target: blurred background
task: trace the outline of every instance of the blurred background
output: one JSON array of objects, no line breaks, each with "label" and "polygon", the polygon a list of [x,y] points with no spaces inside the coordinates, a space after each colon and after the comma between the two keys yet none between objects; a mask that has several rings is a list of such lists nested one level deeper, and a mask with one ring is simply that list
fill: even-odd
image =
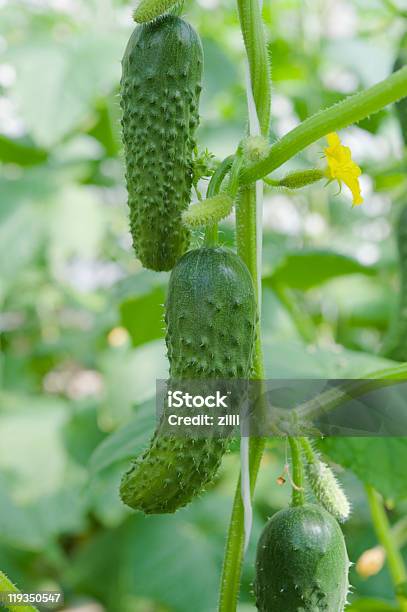
[{"label": "blurred background", "polygon": [[[220,478],[208,493],[174,516],[147,517],[127,511],[118,498],[118,482],[128,460],[146,446],[153,428],[155,379],[166,376],[167,366],[163,338],[163,307],[168,276],[143,270],[131,251],[119,125],[120,60],[132,29],[132,3],[118,0],[0,0],[0,567],[25,591],[53,588],[64,590],[66,608],[91,612],[214,612],[227,527],[239,464],[238,443],[224,461]],[[359,377],[392,364],[381,353],[397,305],[398,267],[393,227],[402,204],[407,202],[406,161],[398,119],[392,107],[340,134],[363,169],[362,188],[365,204],[352,210],[350,193],[321,183],[295,193],[267,189],[264,210],[264,346],[268,377]],[[369,86],[390,74],[406,24],[405,5],[387,0],[266,0],[264,11],[273,67],[272,140],[279,138],[301,120],[362,87]],[[205,77],[198,143],[220,158],[233,152],[246,128],[243,48],[234,3],[226,0],[196,0],[186,3],[186,16],[202,36],[205,52]],[[266,518],[289,502],[289,487],[276,485],[285,463],[285,445],[270,441],[256,495],[254,535],[244,568],[240,612],[255,611],[251,590],[255,544]],[[345,529],[351,561],[376,543],[359,479],[373,466],[368,457],[365,466],[360,458],[354,474],[344,469],[340,475],[355,509]],[[387,569],[368,579],[352,568],[354,610],[397,610]],[[406,512],[405,447],[375,465],[394,521]],[[325,142],[317,142],[283,170],[320,165]],[[222,225],[222,242],[233,244],[231,220]]]}]

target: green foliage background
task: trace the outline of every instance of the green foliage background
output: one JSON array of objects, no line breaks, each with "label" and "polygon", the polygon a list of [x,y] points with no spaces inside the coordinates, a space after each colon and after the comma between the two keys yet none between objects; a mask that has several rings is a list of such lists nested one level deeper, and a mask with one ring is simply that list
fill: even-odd
[{"label": "green foliage background", "polygon": [[[118,482],[129,459],[146,446],[153,427],[155,379],[166,375],[162,312],[168,276],[142,270],[132,252],[128,228],[119,122],[118,89],[121,57],[132,27],[130,3],[118,0],[1,0],[0,5],[0,315],[0,565],[23,589],[62,588],[68,606],[81,605],[82,611],[143,612],[214,612],[225,537],[239,465],[238,446],[226,457],[219,480],[210,492],[174,516],[146,517],[126,511],[118,499]],[[267,190],[265,202],[264,295],[264,333],[267,376],[276,377],[360,377],[393,363],[379,355],[397,304],[398,272],[393,226],[401,205],[407,201],[406,159],[394,109],[389,109],[342,134],[363,169],[364,206],[351,210],[350,197],[320,184],[294,194]],[[304,118],[356,89],[372,84],[390,74],[405,25],[391,2],[376,0],[277,0],[266,3],[265,16],[273,67],[273,141]],[[203,38],[206,62],[199,143],[221,156],[232,153],[245,129],[244,53],[233,1],[199,0],[187,4],[187,15]],[[345,529],[351,561],[375,543],[361,481],[370,483],[387,497],[392,522],[407,510],[406,440],[328,441],[324,449],[335,462],[346,467],[340,476],[353,503],[354,513]],[[244,567],[240,612],[254,610],[251,588],[255,542],[266,517],[288,503],[289,489],[275,484],[285,462],[283,445],[270,441],[256,495],[254,534]],[[353,611],[396,610],[387,569],[364,581],[351,569]],[[324,143],[318,143],[289,165],[291,169],[313,166],[320,159]],[[222,241],[231,243],[231,224],[224,223]]]}]

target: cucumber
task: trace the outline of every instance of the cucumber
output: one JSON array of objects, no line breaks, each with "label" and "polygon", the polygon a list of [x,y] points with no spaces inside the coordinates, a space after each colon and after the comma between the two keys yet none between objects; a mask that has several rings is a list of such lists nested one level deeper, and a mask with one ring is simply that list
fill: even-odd
[{"label": "cucumber", "polygon": [[[247,378],[250,374],[255,337],[256,305],[252,279],[244,262],[230,250],[222,248],[203,248],[188,252],[180,259],[171,273],[165,315],[167,328],[166,341],[170,366],[169,377],[174,380]],[[125,504],[146,513],[170,513],[187,504],[214,479],[228,445],[227,438],[212,437],[202,438],[183,438],[163,435],[160,423],[148,448],[141,457],[137,458],[121,482],[121,497]]]},{"label": "cucumber", "polygon": [[187,249],[190,237],[189,230],[182,224],[181,213],[188,207],[193,176],[192,155],[195,145],[194,134],[199,121],[198,111],[202,77],[203,53],[200,38],[192,27],[180,18],[170,15],[165,15],[152,22],[137,27],[129,40],[122,63],[121,95],[122,119],[122,133],[126,165],[126,176],[130,217],[130,227],[135,251],[144,267],[159,271],[172,269],[178,259]]},{"label": "cucumber", "polygon": [[255,587],[256,603],[259,612],[343,612],[348,591],[348,576],[349,564],[344,537],[338,524],[328,512],[319,506],[311,504],[307,504],[278,511],[266,524],[257,546]]}]

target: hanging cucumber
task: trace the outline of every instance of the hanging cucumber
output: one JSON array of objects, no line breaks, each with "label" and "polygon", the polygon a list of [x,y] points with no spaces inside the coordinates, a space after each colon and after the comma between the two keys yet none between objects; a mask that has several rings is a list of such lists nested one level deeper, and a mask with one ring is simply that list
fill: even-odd
[{"label": "hanging cucumber", "polygon": [[181,214],[189,205],[192,180],[192,155],[195,145],[194,134],[199,121],[198,112],[203,60],[203,52],[199,36],[191,26],[180,18],[170,15],[165,15],[152,22],[137,27],[129,40],[122,63],[121,97],[123,138],[126,166],[126,176],[130,214],[130,226],[135,252],[145,267],[158,271],[172,269],[178,259],[187,249],[189,242],[189,231],[182,223]]},{"label": "hanging cucumber", "polygon": [[[170,366],[170,380],[249,378],[255,335],[256,305],[252,279],[244,262],[231,251],[223,248],[203,248],[188,252],[178,262],[171,273],[165,315],[167,328],[166,341]],[[131,507],[147,513],[171,513],[190,502],[215,476],[227,447],[227,439],[218,437],[198,438],[182,438],[163,435],[160,424],[151,441],[150,446],[141,457],[137,458],[121,482],[121,499]]]},{"label": "hanging cucumber", "polygon": [[349,563],[344,538],[337,522],[327,511],[316,505],[307,504],[282,510],[276,513],[267,523],[258,542],[256,562],[255,594],[257,607],[260,612],[343,612],[348,592],[348,575]]}]

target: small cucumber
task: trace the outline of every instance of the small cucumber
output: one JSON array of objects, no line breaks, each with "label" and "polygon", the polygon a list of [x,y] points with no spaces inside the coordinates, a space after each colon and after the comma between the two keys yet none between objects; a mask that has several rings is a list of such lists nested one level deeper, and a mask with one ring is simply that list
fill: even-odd
[{"label": "small cucumber", "polygon": [[182,223],[181,214],[189,205],[193,173],[192,154],[195,147],[194,134],[199,121],[198,109],[202,75],[203,53],[200,38],[192,27],[180,18],[170,15],[165,15],[152,22],[137,27],[129,40],[122,63],[121,97],[122,117],[122,129],[126,166],[126,176],[130,214],[130,225],[135,251],[144,266],[157,271],[171,270],[178,258],[187,250],[190,236],[188,230]]},{"label": "small cucumber", "polygon": [[317,505],[306,504],[282,510],[276,513],[267,523],[258,542],[256,562],[255,594],[257,607],[260,612],[343,612],[348,591],[348,576],[349,564],[344,537],[338,524],[328,512]]},{"label": "small cucumber", "polygon": [[[203,248],[188,252],[180,259],[171,273],[165,315],[167,327],[166,341],[170,366],[170,380],[249,378],[255,337],[256,305],[252,279],[244,262],[231,251],[223,248]],[[227,439],[218,437],[196,438],[183,438],[163,435],[159,424],[149,447],[142,456],[136,459],[130,469],[123,477],[121,485],[121,497],[125,504],[147,513],[170,513],[187,504],[214,479],[227,447]]]},{"label": "small cucumber", "polygon": [[153,20],[170,10],[179,0],[142,0],[138,6],[135,10],[133,14],[134,20],[138,23],[144,23]]}]

